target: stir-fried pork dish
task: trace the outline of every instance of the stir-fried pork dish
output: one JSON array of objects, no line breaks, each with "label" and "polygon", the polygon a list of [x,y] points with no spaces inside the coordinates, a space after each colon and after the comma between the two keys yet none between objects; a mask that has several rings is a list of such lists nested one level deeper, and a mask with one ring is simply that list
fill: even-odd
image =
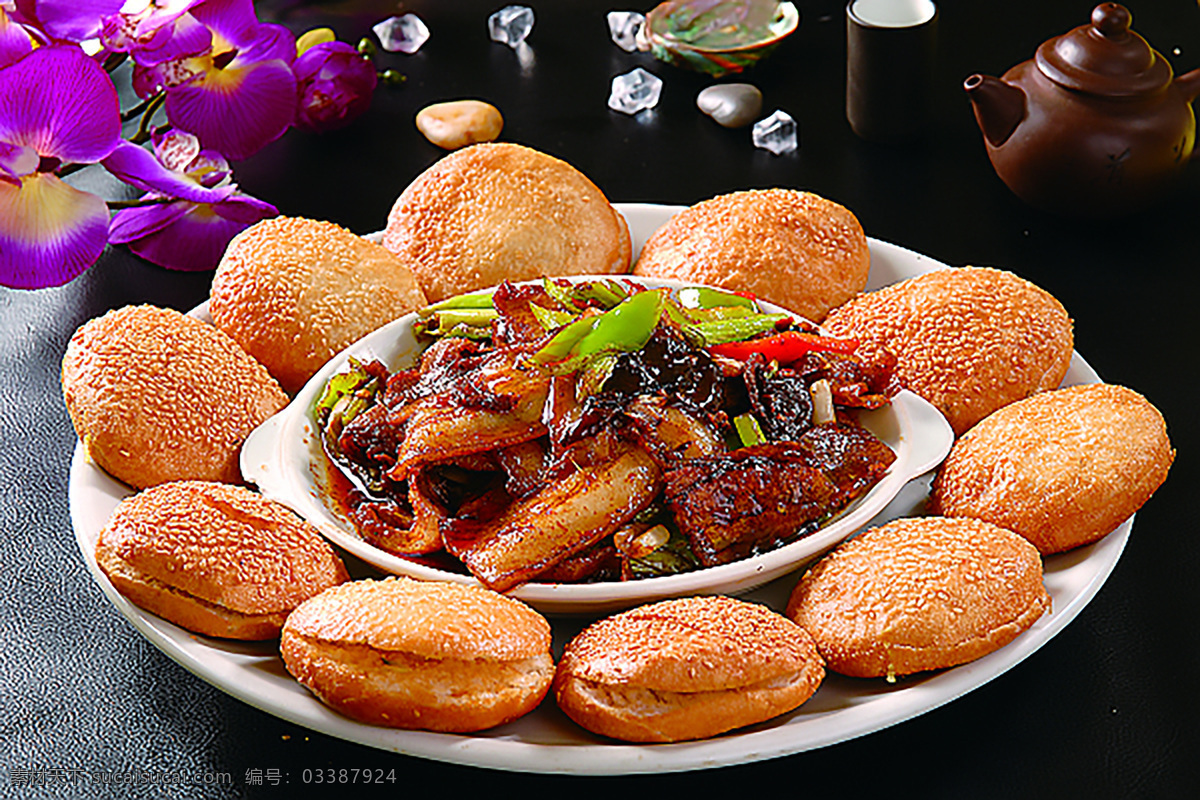
[{"label": "stir-fried pork dish", "polygon": [[816,530],[879,482],[896,455],[856,420],[854,410],[884,407],[897,389],[891,363],[867,363],[855,356],[856,341],[823,336],[806,320],[762,312],[752,297],[704,288],[649,289],[627,281],[595,280],[579,283],[548,279],[539,284],[510,285],[437,303],[419,313],[414,332],[427,344],[417,363],[402,369],[357,361],[330,381],[315,410],[327,454],[351,482],[343,510],[366,541],[393,554],[469,571],[487,586],[503,591],[529,581],[549,583],[640,579],[714,566],[769,550]]}]

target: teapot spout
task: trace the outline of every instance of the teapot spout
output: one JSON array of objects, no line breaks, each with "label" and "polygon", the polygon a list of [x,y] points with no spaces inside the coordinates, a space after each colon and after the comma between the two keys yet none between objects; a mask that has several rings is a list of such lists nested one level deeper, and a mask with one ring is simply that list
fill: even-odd
[{"label": "teapot spout", "polygon": [[1021,88],[991,76],[976,74],[966,79],[963,86],[971,101],[977,122],[988,142],[995,148],[1004,144],[1025,116],[1026,110],[1026,95]]},{"label": "teapot spout", "polygon": [[1200,67],[1177,77],[1174,82],[1176,86],[1189,103],[1200,95]]}]

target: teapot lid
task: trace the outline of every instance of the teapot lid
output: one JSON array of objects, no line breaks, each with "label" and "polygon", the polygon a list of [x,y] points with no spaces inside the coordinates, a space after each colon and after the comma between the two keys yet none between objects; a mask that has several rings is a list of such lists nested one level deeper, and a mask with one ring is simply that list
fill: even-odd
[{"label": "teapot lid", "polygon": [[1092,94],[1129,97],[1153,93],[1167,86],[1173,78],[1173,70],[1163,57],[1148,44],[1144,38],[1130,29],[1132,16],[1128,9],[1118,3],[1102,3],[1093,10],[1091,24],[1078,27],[1063,35],[1046,41],[1037,50],[1035,59],[1038,67],[1047,77],[1064,87]]}]

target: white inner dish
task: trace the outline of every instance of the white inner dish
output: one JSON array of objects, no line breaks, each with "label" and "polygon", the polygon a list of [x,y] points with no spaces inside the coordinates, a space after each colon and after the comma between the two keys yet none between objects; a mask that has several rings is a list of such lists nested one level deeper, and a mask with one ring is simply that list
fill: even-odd
[{"label": "white inner dish", "polygon": [[[383,750],[467,765],[519,771],[600,775],[689,770],[744,763],[815,749],[876,731],[933,709],[979,687],[1022,661],[1061,631],[1092,599],[1117,563],[1131,530],[1132,518],[1096,544],[1045,559],[1045,585],[1052,599],[1052,610],[1009,645],[968,665],[888,683],[829,676],[813,698],[791,714],[713,739],[676,744],[627,745],[596,737],[566,719],[549,696],[534,713],[498,728],[470,736],[387,729],[354,722],[326,708],[285,672],[275,643],[244,643],[200,637],[139,609],[117,593],[95,563],[94,541],[116,505],[130,490],[87,461],[78,445],[70,465],[69,500],[77,543],[93,577],[110,601],[150,642],[194,674],[244,702],[300,726]],[[869,290],[945,266],[938,262],[887,243],[872,241],[872,265]],[[635,254],[649,235],[679,208],[621,203],[617,205],[630,224]],[[928,491],[928,478],[911,480],[871,523],[919,512]],[[778,579],[744,596],[781,610],[796,579],[794,575]],[[560,617],[553,620],[555,657],[588,619]],[[1096,383],[1100,378],[1078,354],[1074,356],[1064,384]]]},{"label": "white inner dish", "polygon": [[[844,540],[882,511],[908,482],[942,461],[952,442],[953,435],[941,414],[917,395],[903,391],[889,407],[859,414],[861,422],[898,455],[885,476],[870,491],[822,529],[775,550],[727,564],[676,575],[634,581],[567,584],[527,583],[509,593],[547,614],[590,614],[621,609],[655,600],[695,593],[742,594],[792,571]],[[327,474],[332,468],[323,452],[311,410],[331,376],[346,370],[351,356],[366,361],[376,358],[389,367],[411,364],[418,346],[411,334],[412,314],[373,332],[331,360],[297,395],[290,405],[251,434],[242,448],[242,473],[266,496],[292,508],[338,546],[383,571],[422,579],[477,583],[471,576],[440,570],[379,549],[360,538],[331,495]],[[684,286],[676,282],[636,279],[651,286]],[[764,303],[765,312],[783,311]]]}]

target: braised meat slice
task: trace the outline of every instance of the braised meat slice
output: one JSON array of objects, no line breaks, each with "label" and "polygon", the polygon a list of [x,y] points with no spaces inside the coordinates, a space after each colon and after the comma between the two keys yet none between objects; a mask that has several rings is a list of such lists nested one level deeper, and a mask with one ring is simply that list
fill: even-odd
[{"label": "braised meat slice", "polygon": [[547,332],[530,307],[533,303],[548,309],[555,309],[555,302],[541,285],[529,284],[518,286],[505,281],[492,294],[493,304],[498,316],[493,326],[493,338],[498,346],[530,344],[547,337]]},{"label": "braised meat slice", "polygon": [[852,425],[833,424],[813,427],[796,441],[764,444],[689,461],[665,474],[664,497],[677,525],[704,566],[714,566],[767,550],[811,532],[873,486],[896,458],[891,449],[864,430]]},{"label": "braised meat slice", "polygon": [[469,520],[459,517],[445,521],[441,529],[447,551],[459,558],[476,578],[493,590],[505,591],[542,574],[559,563],[602,541],[652,502],[660,488],[660,470],[645,450],[626,444],[613,460],[586,467],[546,486],[542,491],[518,501],[492,519]]},{"label": "braised meat slice", "polygon": [[810,381],[825,377],[830,382],[834,401],[838,406],[873,409],[887,405],[901,387],[895,375],[896,357],[885,350],[877,354],[875,360],[868,362],[855,356],[828,352],[811,352],[789,367],[793,372],[804,377]]}]

